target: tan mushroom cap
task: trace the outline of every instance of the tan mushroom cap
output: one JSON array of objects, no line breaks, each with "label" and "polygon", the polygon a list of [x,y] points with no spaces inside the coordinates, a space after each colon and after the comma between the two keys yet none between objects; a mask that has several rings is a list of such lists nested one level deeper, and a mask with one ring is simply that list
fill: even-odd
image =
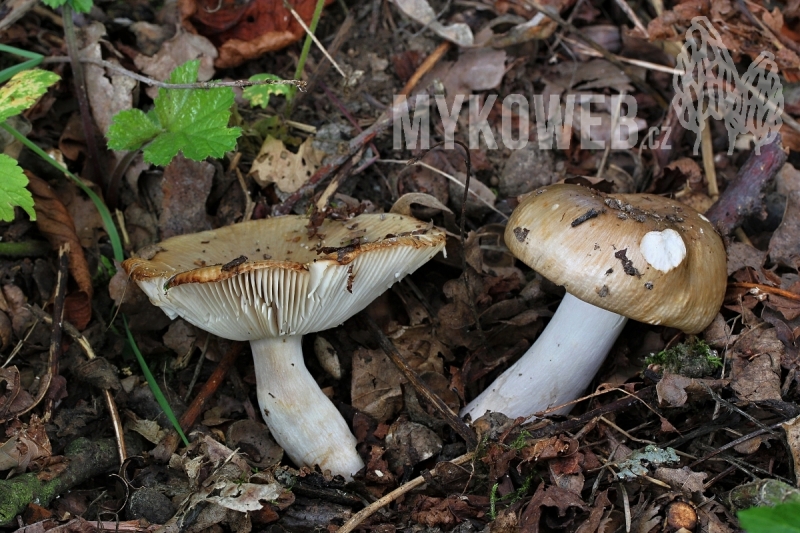
[{"label": "tan mushroom cap", "polygon": [[154,304],[160,307],[172,318],[180,316],[199,327],[224,338],[241,341],[314,332],[337,326],[362,309],[394,283],[429,260],[445,246],[444,232],[410,217],[394,214],[363,214],[345,221],[324,220],[314,237],[308,237],[308,217],[288,216],[246,222],[209,231],[174,237],[159,243],[148,257],[127,259],[121,266],[142,288]]},{"label": "tan mushroom cap", "polygon": [[688,333],[700,333],[713,319],[723,302],[727,277],[725,249],[721,239],[707,219],[692,209],[676,201],[649,194],[605,194],[577,185],[557,184],[538,189],[525,196],[510,218],[505,233],[505,241],[512,253],[543,276],[566,289],[571,294],[591,304],[641,322],[678,328]]}]

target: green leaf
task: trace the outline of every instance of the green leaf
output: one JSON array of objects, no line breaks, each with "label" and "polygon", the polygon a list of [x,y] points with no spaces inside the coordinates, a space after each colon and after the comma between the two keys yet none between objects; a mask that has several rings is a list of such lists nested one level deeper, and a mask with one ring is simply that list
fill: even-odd
[{"label": "green leaf", "polygon": [[108,138],[108,147],[114,150],[136,150],[146,143],[157,137],[163,130],[154,118],[156,117],[149,116],[139,109],[132,109],[119,112],[113,118],[112,123],[109,127],[107,134]]},{"label": "green leaf", "polygon": [[800,504],[794,503],[788,504],[781,504],[774,507],[756,507],[740,511],[738,514],[740,525],[749,533],[800,533]]},{"label": "green leaf", "polygon": [[[178,152],[182,152],[186,158],[199,161],[209,157],[222,157],[225,152],[235,149],[237,139],[241,132],[241,128],[227,128],[234,99],[234,92],[228,87],[207,89],[159,89],[153,112],[146,114],[141,112],[125,111],[116,115],[108,132],[110,149],[134,150],[144,145],[144,160],[159,165],[167,165]],[[193,60],[178,67],[173,71],[168,82],[175,84],[196,83],[200,60]]]},{"label": "green leaf", "polygon": [[[267,107],[271,95],[282,95],[288,97],[292,94],[292,86],[288,84],[266,84],[247,87],[243,90],[243,97],[249,101],[252,107],[259,106],[263,108]],[[280,81],[281,77],[271,74],[258,74],[251,77],[249,81],[263,81],[267,80]]]},{"label": "green leaf", "polygon": [[34,105],[38,99],[45,93],[50,86],[57,82],[60,78],[57,74],[44,70],[34,69],[36,70],[26,70],[13,76],[7,84],[0,88],[0,123],[8,118],[16,115]]},{"label": "green leaf", "polygon": [[28,214],[33,221],[37,218],[33,207],[34,204],[32,195],[26,188],[28,183],[28,179],[20,168],[15,160],[5,154],[0,154],[0,220],[7,222],[14,220],[14,207],[18,206],[23,208]]},{"label": "green leaf", "polygon": [[81,13],[87,13],[90,11],[93,4],[92,0],[42,0],[44,4],[53,9],[56,9],[65,5],[65,4],[69,4],[74,11]]}]

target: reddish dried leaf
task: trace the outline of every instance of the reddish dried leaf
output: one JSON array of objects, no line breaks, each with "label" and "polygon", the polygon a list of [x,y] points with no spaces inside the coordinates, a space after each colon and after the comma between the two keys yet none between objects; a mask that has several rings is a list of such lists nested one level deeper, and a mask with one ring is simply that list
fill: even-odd
[{"label": "reddish dried leaf", "polygon": [[53,190],[45,181],[26,171],[29,181],[29,188],[34,198],[34,206],[37,216],[37,227],[56,250],[63,244],[69,244],[69,270],[78,287],[78,292],[72,292],[65,303],[64,318],[80,330],[84,329],[91,318],[91,301],[93,290],[90,272],[73,220],[66,208],[56,196]]},{"label": "reddish dried leaf", "polygon": [[[301,38],[304,34],[303,28],[285,7],[282,0],[254,0],[247,2],[235,0],[179,0],[178,4],[183,24],[191,31],[205,36],[212,40],[219,49],[219,57],[214,64],[221,69],[237,66],[245,61],[259,56],[267,52],[280,49]],[[310,23],[317,0],[294,0],[289,2],[307,25]],[[330,4],[333,0],[326,0],[325,4]]]}]

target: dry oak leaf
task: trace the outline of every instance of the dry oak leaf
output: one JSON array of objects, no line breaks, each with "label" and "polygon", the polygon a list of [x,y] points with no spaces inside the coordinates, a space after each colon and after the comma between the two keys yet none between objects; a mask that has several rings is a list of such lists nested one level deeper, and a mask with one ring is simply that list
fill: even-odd
[{"label": "dry oak leaf", "polygon": [[80,330],[84,329],[92,317],[91,302],[93,291],[90,271],[72,218],[63,204],[56,196],[53,190],[45,181],[26,171],[29,182],[28,187],[34,198],[34,206],[37,216],[36,224],[39,230],[47,239],[56,250],[63,244],[69,244],[69,270],[78,287],[78,291],[72,291],[67,294],[64,305],[64,318]]},{"label": "dry oak leaf", "polygon": [[[218,47],[219,55],[214,64],[219,68],[228,68],[237,66],[248,60],[259,56],[267,52],[278,50],[300,39],[304,34],[304,29],[284,6],[283,0],[255,0],[244,2],[237,0],[179,0],[178,4],[182,23],[189,30],[209,38]],[[290,0],[290,4],[307,25],[310,23],[316,4],[316,0]],[[325,5],[330,4],[333,0],[326,0]]]},{"label": "dry oak leaf", "polygon": [[252,166],[250,173],[258,184],[263,187],[273,182],[282,193],[293,193],[302,187],[314,173],[322,162],[323,153],[313,147],[311,136],[301,144],[296,154],[289,151],[281,140],[268,136],[261,148]]}]

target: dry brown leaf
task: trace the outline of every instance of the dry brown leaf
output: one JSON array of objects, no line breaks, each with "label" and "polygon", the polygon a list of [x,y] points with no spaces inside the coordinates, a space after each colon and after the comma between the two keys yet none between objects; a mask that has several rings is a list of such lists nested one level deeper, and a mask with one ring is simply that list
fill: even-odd
[{"label": "dry brown leaf", "polygon": [[52,189],[45,181],[26,171],[29,181],[29,188],[34,198],[34,206],[37,216],[37,227],[56,250],[63,244],[69,244],[69,270],[78,287],[78,291],[69,293],[65,302],[64,318],[80,330],[84,329],[91,318],[91,299],[93,295],[93,290],[90,271],[81,244],[76,232],[73,220],[65,207],[57,197]]},{"label": "dry brown leaf", "polygon": [[262,146],[252,166],[250,173],[258,184],[263,187],[273,182],[282,193],[292,193],[296,191],[307,182],[317,169],[325,155],[313,147],[311,136],[300,145],[296,154],[289,151],[281,140],[268,136]]},{"label": "dry brown leaf", "polygon": [[401,384],[405,381],[402,375],[388,358],[382,350],[368,350],[360,347],[353,355],[351,390],[352,406],[368,414],[379,421],[385,421],[390,419],[398,413],[403,404]]},{"label": "dry brown leaf", "polygon": [[[218,68],[230,68],[268,52],[280,49],[297,40],[305,34],[302,27],[284,6],[282,0],[254,0],[246,2],[227,0],[221,2],[217,0],[179,0],[178,5],[183,25],[191,31],[210,37],[219,48],[219,57],[215,63]],[[306,24],[310,23],[316,4],[316,0],[293,0],[291,4]],[[326,0],[327,5],[333,0]]]},{"label": "dry brown leaf", "polygon": [[[106,71],[103,67],[86,63],[85,68],[86,87],[93,116],[101,132],[106,132],[111,123],[113,116],[120,111],[132,108],[133,100],[132,92],[138,82],[132,78],[113,71]],[[95,21],[83,29],[85,35],[89,35],[89,41],[80,52],[82,57],[99,60],[103,59],[101,51],[100,39],[106,35],[106,29],[101,23]],[[116,59],[112,56],[107,59],[113,63],[117,63]],[[109,42],[105,40],[104,46],[112,46]]]},{"label": "dry brown leaf", "polygon": [[46,458],[52,456],[52,449],[42,421],[34,414],[27,425],[19,424],[7,433],[11,438],[0,446],[0,471],[12,469],[16,473],[24,472],[30,463],[40,458]]},{"label": "dry brown leaf", "polygon": [[202,231],[212,229],[206,210],[205,204],[211,189],[215,169],[213,165],[204,161],[192,161],[179,154],[172,161],[164,170],[162,185],[163,195],[162,210],[159,219],[159,225],[162,240],[173,236]]},{"label": "dry brown leaf", "polygon": [[786,440],[792,456],[796,481],[800,487],[800,417],[796,417],[782,424],[782,427],[786,435]]},{"label": "dry brown leaf", "polygon": [[800,171],[796,170],[791,164],[787,163],[781,169],[776,178],[777,192],[786,196],[787,202],[781,225],[774,231],[769,244],[769,255],[774,262],[791,267],[800,266]]},{"label": "dry brown leaf", "polygon": [[[167,80],[174,69],[188,61],[200,58],[200,64],[197,81],[209,81],[215,73],[213,65],[214,60],[218,57],[218,53],[213,44],[205,37],[191,33],[179,28],[175,36],[164,43],[156,54],[152,58],[142,54],[134,57],[134,62],[137,68],[152,78],[158,80]],[[151,98],[155,98],[159,89],[151,86],[144,90]]]},{"label": "dry brown leaf", "polygon": [[702,493],[704,489],[704,481],[707,476],[707,473],[702,473],[694,472],[687,467],[683,467],[679,469],[673,468],[657,467],[653,475],[654,477],[669,484],[674,489],[689,493],[699,492]]},{"label": "dry brown leaf", "polygon": [[777,337],[775,329],[754,329],[742,335],[733,347],[734,356],[732,360],[731,387],[736,393],[739,400],[748,401],[781,400],[781,362],[785,352],[785,348],[783,344]]}]

